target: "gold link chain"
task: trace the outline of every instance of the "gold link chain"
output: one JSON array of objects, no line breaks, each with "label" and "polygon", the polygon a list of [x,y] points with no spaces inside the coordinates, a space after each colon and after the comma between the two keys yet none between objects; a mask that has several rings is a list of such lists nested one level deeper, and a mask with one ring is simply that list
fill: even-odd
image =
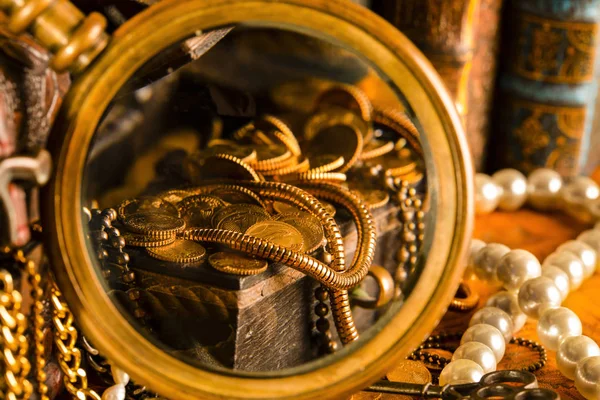
[{"label": "gold link chain", "polygon": [[22,297],[20,292],[14,288],[13,275],[3,268],[0,272],[0,349],[0,363],[4,380],[0,380],[0,398],[10,400],[29,399],[33,391],[32,385],[27,378],[31,368],[28,358],[28,341],[25,335],[27,327],[27,319],[21,311],[22,305]]},{"label": "gold link chain", "polygon": [[32,341],[34,347],[35,365],[35,376],[37,383],[37,391],[40,400],[49,400],[48,394],[48,388],[46,384],[46,373],[44,369],[47,361],[45,357],[44,334],[44,319],[42,315],[44,308],[43,300],[44,298],[44,289],[41,276],[35,262],[27,259],[22,251],[19,250],[15,252],[14,258],[20,265],[23,271],[27,272],[28,281],[31,287],[32,304],[30,313]]},{"label": "gold link chain", "polygon": [[90,399],[101,400],[100,396],[93,390],[88,387],[87,376],[85,370],[81,368],[81,364],[82,358],[80,349],[76,347],[78,332],[76,328],[73,324],[73,316],[67,305],[62,299],[62,294],[54,283],[51,290],[51,300],[53,311],[54,339],[57,350],[59,366],[64,374],[64,381],[66,389],[77,399],[82,400]]}]

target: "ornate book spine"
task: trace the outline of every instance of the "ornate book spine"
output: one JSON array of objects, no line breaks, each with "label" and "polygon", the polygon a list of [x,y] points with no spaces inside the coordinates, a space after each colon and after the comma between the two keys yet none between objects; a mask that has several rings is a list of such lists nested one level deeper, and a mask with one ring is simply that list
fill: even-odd
[{"label": "ornate book spine", "polygon": [[597,92],[596,65],[596,51],[598,40],[598,24],[600,20],[600,0],[512,0],[509,4],[505,18],[503,42],[500,55],[502,62],[496,107],[494,141],[489,154],[494,156],[493,167],[513,167],[527,173],[536,168],[543,167],[554,168],[564,176],[571,176],[579,174],[586,162],[590,147],[590,135],[594,112],[594,104]]},{"label": "ornate book spine", "polygon": [[495,77],[498,42],[498,25],[502,0],[372,0],[372,8],[393,24],[415,43],[428,58],[441,76],[454,99],[465,126],[474,163],[477,168],[481,168],[488,136],[489,121]]}]

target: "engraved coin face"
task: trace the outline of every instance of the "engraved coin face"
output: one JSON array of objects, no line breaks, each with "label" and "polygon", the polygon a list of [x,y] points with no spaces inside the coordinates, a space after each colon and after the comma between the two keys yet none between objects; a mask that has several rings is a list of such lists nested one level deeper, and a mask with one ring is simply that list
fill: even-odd
[{"label": "engraved coin face", "polygon": [[432,382],[432,375],[422,362],[410,360],[404,360],[399,362],[398,362],[393,370],[387,373],[386,377],[391,381],[396,382],[403,382],[420,384],[424,384]]},{"label": "engraved coin face", "polygon": [[217,210],[225,205],[225,202],[221,199],[217,197],[209,195],[194,195],[186,198],[177,205],[182,217],[185,221],[187,227],[210,227],[212,217]]},{"label": "engraved coin face", "polygon": [[290,204],[284,202],[278,201],[274,201],[272,205],[272,206],[275,211],[276,212],[280,214],[289,213],[296,213],[302,210]]},{"label": "engraved coin face", "polygon": [[155,212],[144,212],[130,215],[122,221],[130,230],[136,233],[141,233],[152,237],[165,239],[163,238],[171,237],[174,233],[182,231],[185,227],[185,223],[184,220],[178,217],[167,214],[162,214]]},{"label": "engraved coin face", "polygon": [[251,226],[258,222],[271,219],[271,217],[264,208],[250,204],[234,204],[224,207],[217,211],[213,217],[212,222],[213,226],[218,229],[223,229],[230,230],[242,233]]},{"label": "engraved coin face", "polygon": [[304,247],[304,243],[302,235],[298,230],[289,224],[279,221],[270,220],[258,222],[247,229],[246,234],[252,236],[271,242],[294,251],[301,251]]},{"label": "engraved coin face", "polygon": [[279,214],[276,218],[276,220],[287,223],[297,229],[301,233],[304,243],[303,251],[309,253],[314,251],[322,245],[324,241],[324,233],[322,225],[318,218],[306,212],[298,211],[299,212]]},{"label": "engraved coin face", "polygon": [[208,261],[213,268],[225,273],[239,275],[251,275],[258,274],[265,271],[269,265],[266,261],[230,252],[218,252],[209,256]]},{"label": "engraved coin face", "polygon": [[262,207],[262,201],[255,193],[248,189],[244,188],[240,186],[229,186],[227,187],[217,187],[210,191],[210,193],[228,203],[235,204],[244,204],[244,203],[257,205]]},{"label": "engraved coin face", "polygon": [[146,196],[137,198],[124,200],[118,207],[118,217],[123,220],[132,215],[138,213],[147,213],[154,212],[168,214],[177,217],[179,216],[179,212],[175,206],[159,197],[151,196]]},{"label": "engraved coin face", "polygon": [[148,248],[147,250],[148,254],[157,259],[170,262],[179,263],[195,263],[203,260],[206,255],[206,249],[198,243],[192,241],[177,239],[171,244],[164,246],[153,248]]}]

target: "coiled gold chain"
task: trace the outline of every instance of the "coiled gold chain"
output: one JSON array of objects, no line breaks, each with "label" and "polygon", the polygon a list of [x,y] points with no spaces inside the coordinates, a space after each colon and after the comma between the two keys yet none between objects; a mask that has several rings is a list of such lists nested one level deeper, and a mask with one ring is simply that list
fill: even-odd
[{"label": "coiled gold chain", "polygon": [[[374,256],[376,233],[371,213],[362,200],[355,195],[334,185],[325,183],[301,183],[308,191],[288,184],[276,182],[235,182],[257,192],[261,197],[289,202],[316,216],[322,222],[327,240],[327,249],[332,256],[332,261],[328,265],[308,255],[293,251],[258,238],[234,232],[216,229],[190,229],[185,232],[185,237],[191,240],[218,243],[243,252],[275,262],[280,262],[305,273],[329,288],[332,315],[341,341],[346,344],[359,338],[352,316],[349,297],[347,290],[355,286],[362,281],[368,272]],[[351,267],[346,270],[344,248],[339,228],[333,219],[320,204],[317,197],[339,204],[350,212],[357,228],[358,246]]]},{"label": "coiled gold chain", "polygon": [[27,326],[27,320],[21,311],[22,303],[21,293],[15,289],[12,274],[3,268],[0,272],[0,346],[3,350],[0,354],[1,365],[3,370],[3,378],[0,382],[0,397],[7,400],[28,399],[33,391],[32,385],[27,378],[31,368],[30,362],[27,357],[29,346],[25,333]]},{"label": "coiled gold chain", "polygon": [[100,396],[93,390],[88,387],[87,376],[85,370],[81,368],[82,354],[80,350],[76,345],[78,337],[78,332],[76,328],[73,324],[74,320],[73,315],[66,304],[62,299],[61,293],[57,286],[53,285],[51,290],[52,316],[53,325],[55,329],[54,335],[54,342],[57,348],[58,362],[61,369],[64,374],[64,384],[69,393],[78,399],[83,400],[88,399],[101,400]]}]

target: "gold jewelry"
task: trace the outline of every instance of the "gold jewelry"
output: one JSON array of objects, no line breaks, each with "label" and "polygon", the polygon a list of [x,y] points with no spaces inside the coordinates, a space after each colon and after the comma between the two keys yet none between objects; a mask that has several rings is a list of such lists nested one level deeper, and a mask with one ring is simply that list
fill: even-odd
[{"label": "gold jewelry", "polygon": [[222,272],[239,275],[252,275],[261,273],[267,270],[268,265],[265,261],[228,252],[218,252],[209,256],[209,262],[212,267]]},{"label": "gold jewelry", "polygon": [[0,328],[0,344],[2,344],[1,360],[4,365],[4,376],[0,384],[0,392],[3,398],[14,400],[23,398],[28,399],[33,391],[32,385],[27,378],[31,368],[30,362],[27,357],[29,345],[25,334],[27,327],[27,320],[21,311],[22,299],[20,292],[14,288],[12,275],[6,270],[0,270]]},{"label": "gold jewelry", "polygon": [[55,284],[52,284],[51,293],[51,303],[53,308],[52,317],[53,325],[55,330],[54,335],[54,341],[57,351],[58,363],[64,375],[64,384],[69,393],[78,399],[87,399],[88,397],[94,400],[101,400],[100,396],[93,390],[88,387],[87,375],[84,369],[81,368],[82,355],[80,350],[76,345],[79,333],[74,325],[74,318],[66,303],[62,300],[62,296],[60,291]]}]

